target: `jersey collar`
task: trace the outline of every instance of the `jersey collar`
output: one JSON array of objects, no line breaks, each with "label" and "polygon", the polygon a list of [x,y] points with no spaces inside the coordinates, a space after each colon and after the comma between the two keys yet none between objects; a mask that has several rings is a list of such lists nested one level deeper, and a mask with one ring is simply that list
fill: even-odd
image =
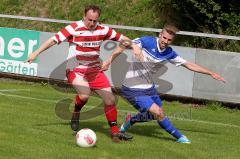
[{"label": "jersey collar", "polygon": [[167,49],[165,48],[161,50],[159,46],[159,38],[156,38],[157,45],[158,51],[159,52],[161,53],[165,51]]}]

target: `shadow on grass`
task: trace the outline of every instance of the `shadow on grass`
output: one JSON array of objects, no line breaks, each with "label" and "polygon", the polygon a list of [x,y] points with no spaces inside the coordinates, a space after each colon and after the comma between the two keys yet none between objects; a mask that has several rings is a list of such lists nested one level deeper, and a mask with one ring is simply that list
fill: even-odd
[{"label": "shadow on grass", "polygon": [[158,126],[156,122],[156,125],[149,125],[146,123],[138,123],[131,127],[128,131],[128,133],[135,135],[144,136],[150,138],[164,140],[171,141],[175,141],[175,139],[174,138],[170,136],[168,137],[164,136],[164,132],[165,133],[163,129]]},{"label": "shadow on grass", "polygon": [[[102,133],[106,135],[106,136],[110,136],[110,129],[108,127],[107,120],[106,122],[100,121],[88,121],[86,120],[82,121],[80,120],[79,130],[84,128],[88,128],[93,130],[93,131]],[[61,126],[66,126],[66,129],[69,129],[72,133],[70,134],[74,135],[77,133],[73,131],[72,131],[70,127],[70,121],[65,121],[67,122],[59,122],[49,123],[45,123],[33,125],[33,126],[38,128],[43,127],[56,126],[61,125],[59,126],[63,125]],[[43,131],[47,131],[53,133],[52,129],[50,130],[46,129]],[[60,132],[55,132],[56,134]],[[41,128],[41,129],[42,130],[44,128]]]},{"label": "shadow on grass", "polygon": [[[157,125],[150,125],[146,123],[137,123],[129,129],[128,133],[134,136],[135,135],[148,137],[149,138],[175,142],[175,138],[170,135],[161,128],[159,127],[157,123],[155,124]],[[108,137],[110,137],[110,130],[108,125],[107,122],[99,121],[86,121],[88,120],[81,121],[80,119],[80,125],[79,130],[83,128],[89,128],[95,131],[103,134],[107,136]],[[73,136],[77,133],[71,130],[69,122],[68,121],[66,122],[60,122],[40,124],[34,125],[36,127],[43,127],[56,126],[61,125],[66,126],[66,128],[67,130],[68,128]],[[203,130],[195,128],[189,128],[187,129],[183,128],[178,129],[183,133],[186,132],[192,132],[210,134],[220,134],[220,133],[212,131],[206,130],[205,129]],[[47,132],[59,134],[59,132],[52,129],[44,129],[44,131],[48,131]],[[39,128],[42,130],[43,130],[43,128]],[[163,134],[166,133],[167,135]]]},{"label": "shadow on grass", "polygon": [[[167,137],[165,137],[163,136],[163,132],[160,132],[161,129],[159,127],[144,124],[146,125],[137,124],[139,125],[134,125],[134,127],[130,128],[128,133],[134,135],[146,136],[147,137],[156,138],[165,140],[169,140],[176,141],[172,138],[171,140],[171,136]],[[110,130],[108,125],[107,122],[99,121],[98,122],[94,121],[85,121],[87,120],[81,121],[80,119],[80,125],[79,130],[83,128],[89,128],[95,131],[95,132],[99,132],[109,137],[110,135]],[[67,127],[65,128],[71,130],[69,122],[55,122],[53,123],[43,123],[34,125],[35,128],[36,126],[38,130],[39,129],[52,133],[57,134],[59,134],[59,131],[55,131],[52,129],[45,129],[42,127],[48,127],[61,125]],[[72,132],[71,134],[74,135],[77,133],[73,131]]]},{"label": "shadow on grass", "polygon": [[[163,129],[159,127],[157,123],[154,123],[157,125],[150,125],[146,123],[138,123],[128,129],[128,133],[134,134],[142,136],[144,136],[157,139],[172,141],[176,142],[176,139],[169,134]],[[176,127],[181,133],[185,134],[185,132],[199,133],[208,134],[218,135],[221,134],[220,132],[216,131],[212,131],[208,129],[194,128],[180,128]],[[153,121],[152,121],[153,123],[155,122]],[[167,136],[165,135],[166,133],[167,135]]]}]

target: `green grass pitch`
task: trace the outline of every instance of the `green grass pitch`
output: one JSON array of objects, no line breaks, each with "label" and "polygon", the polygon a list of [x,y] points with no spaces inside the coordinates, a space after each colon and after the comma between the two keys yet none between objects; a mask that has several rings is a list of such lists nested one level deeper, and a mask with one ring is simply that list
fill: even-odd
[{"label": "green grass pitch", "polygon": [[[100,113],[95,117],[89,117],[85,112],[83,117],[90,119],[80,121],[81,128],[90,128],[96,132],[98,140],[96,146],[92,148],[81,148],[75,145],[75,137],[69,126],[69,121],[63,119],[56,115],[55,111],[56,103],[62,99],[73,99],[75,94],[71,93],[61,92],[48,85],[10,80],[0,79],[0,159],[10,159],[14,158],[21,159],[35,159],[50,158],[67,159],[65,158],[78,159],[112,159],[128,158],[135,159],[188,159],[235,159],[239,158],[240,150],[240,110],[229,110],[225,108],[214,109],[210,109],[206,106],[196,108],[189,104],[184,104],[177,102],[168,102],[164,101],[164,108],[174,125],[193,142],[189,145],[176,143],[173,137],[172,137],[160,128],[155,121],[136,125],[129,129],[129,133],[133,135],[134,139],[130,142],[113,143],[109,136],[109,129],[104,114]],[[136,112],[131,106],[119,97],[118,104],[118,123],[121,124],[127,112]],[[98,97],[92,97],[83,110],[83,112],[91,110],[102,102]],[[101,105],[97,111],[102,112]]]}]

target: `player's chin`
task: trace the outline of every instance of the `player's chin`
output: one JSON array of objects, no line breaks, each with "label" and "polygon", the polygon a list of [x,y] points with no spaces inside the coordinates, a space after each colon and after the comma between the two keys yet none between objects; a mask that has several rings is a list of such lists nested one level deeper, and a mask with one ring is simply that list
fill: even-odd
[{"label": "player's chin", "polygon": [[95,28],[95,26],[89,26],[90,31],[91,30],[94,30]]},{"label": "player's chin", "polygon": [[161,49],[165,49],[166,47],[165,43],[164,45],[163,43],[161,46]]}]

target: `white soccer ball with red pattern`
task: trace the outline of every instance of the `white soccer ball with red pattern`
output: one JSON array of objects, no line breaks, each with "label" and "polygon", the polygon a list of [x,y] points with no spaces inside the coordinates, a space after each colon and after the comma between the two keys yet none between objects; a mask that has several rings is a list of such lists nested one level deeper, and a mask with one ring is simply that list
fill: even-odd
[{"label": "white soccer ball with red pattern", "polygon": [[97,140],[97,139],[96,135],[94,131],[88,128],[84,128],[77,132],[76,137],[76,142],[78,146],[83,147],[91,147],[95,145]]}]

